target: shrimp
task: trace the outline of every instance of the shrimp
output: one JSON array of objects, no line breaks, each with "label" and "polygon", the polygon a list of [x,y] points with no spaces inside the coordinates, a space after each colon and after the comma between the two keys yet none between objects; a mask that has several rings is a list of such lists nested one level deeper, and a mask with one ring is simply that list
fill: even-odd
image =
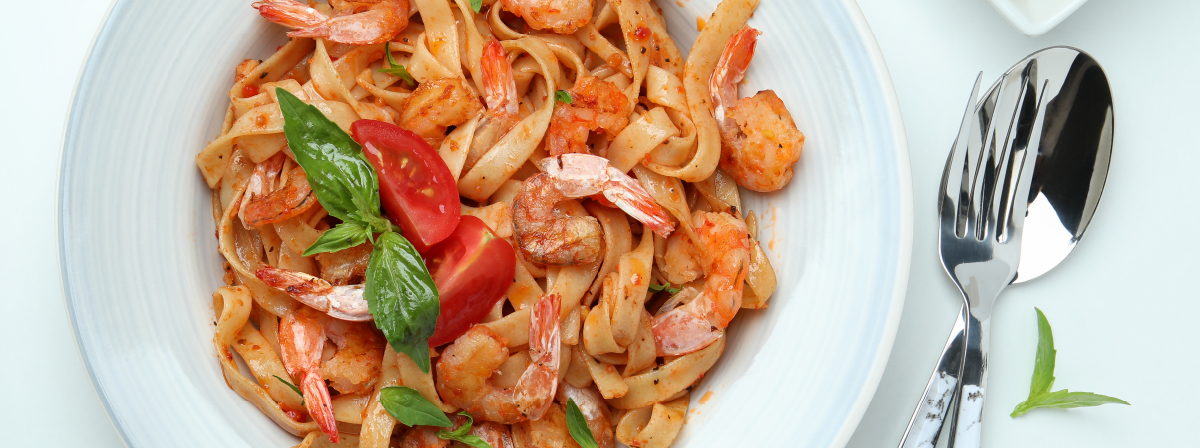
[{"label": "shrimp", "polygon": [[246,210],[249,203],[253,202],[260,196],[274,189],[275,182],[284,166],[286,155],[281,152],[255,165],[255,169],[252,175],[248,178],[243,198],[238,213],[239,218],[247,228],[251,227],[246,218]]},{"label": "shrimp", "polygon": [[678,356],[704,348],[719,338],[724,328],[728,326],[741,305],[743,285],[748,273],[750,250],[747,227],[745,223],[729,214],[697,211],[693,215],[693,224],[699,241],[695,245],[694,259],[701,261],[706,277],[704,288],[695,298],[683,305],[655,316],[652,321],[652,328],[659,356]]},{"label": "shrimp", "polygon": [[599,448],[613,448],[615,437],[609,408],[598,391],[593,388],[576,388],[564,382],[558,394],[558,399],[565,407],[569,400],[573,401],[578,405]]},{"label": "shrimp", "polygon": [[469,434],[479,437],[486,442],[493,448],[514,448],[514,444],[509,426],[489,421],[484,421],[476,424],[470,429]]},{"label": "shrimp", "polygon": [[[385,341],[368,323],[342,321],[305,308],[284,315],[280,322],[279,339],[282,361],[289,375],[294,378],[300,378],[300,387],[309,413],[324,433],[336,444],[338,435],[330,397],[325,381],[329,381],[331,387],[343,394],[363,393],[371,390],[381,371]],[[326,337],[338,348],[333,357],[321,362]]]},{"label": "shrimp", "polygon": [[466,410],[477,419],[507,424],[540,419],[552,403],[555,396],[561,354],[560,325],[560,295],[550,294],[540,299],[533,310],[530,322],[529,351],[531,362],[514,387],[503,389],[495,387],[488,378],[509,356],[506,342],[486,327],[477,324],[445,349],[437,363],[437,389],[440,396],[448,403]]},{"label": "shrimp", "polygon": [[503,0],[505,9],[524,19],[529,26],[538,30],[550,29],[557,34],[572,34],[591,20],[594,6],[594,0]]},{"label": "shrimp", "polygon": [[552,156],[569,153],[588,153],[587,141],[591,131],[601,129],[614,136],[627,125],[632,109],[627,96],[616,84],[591,76],[581,79],[570,92],[572,99],[570,104],[556,104],[552,120],[546,134],[546,147]]},{"label": "shrimp", "polygon": [[468,171],[518,122],[519,104],[514,76],[501,43],[493,37],[484,47],[481,63],[481,68],[487,111],[476,129],[464,166],[464,171]]},{"label": "shrimp", "polygon": [[265,0],[251,4],[266,20],[295,29],[287,35],[293,37],[317,37],[340,43],[355,45],[368,45],[386,42],[404,30],[409,23],[409,0],[375,0],[331,2],[337,9],[334,17],[330,17],[318,10],[295,0]]},{"label": "shrimp", "polygon": [[244,224],[255,227],[283,221],[306,212],[318,204],[318,200],[307,180],[306,173],[300,169],[293,169],[289,175],[287,184],[261,197],[254,198],[245,204],[243,220]]},{"label": "shrimp", "polygon": [[[445,448],[451,445],[451,441],[437,437],[437,431],[450,428],[443,428],[428,426],[415,426],[406,432],[400,443],[400,448]],[[480,437],[493,448],[515,448],[509,426],[488,421],[478,422],[471,427],[468,434]],[[467,421],[463,416],[453,415],[451,419],[454,424],[453,428],[459,427]]]},{"label": "shrimp", "polygon": [[737,85],[743,78],[754,52],[759,31],[746,26],[732,36],[725,48],[709,81],[709,87],[714,107],[714,113],[722,138],[722,156],[720,165],[742,186],[755,191],[766,192],[778,190],[787,184],[793,176],[792,167],[799,159],[805,137],[798,129],[781,99],[772,90],[764,90],[751,97],[738,100]]},{"label": "shrimp", "polygon": [[324,279],[299,272],[267,266],[263,266],[256,270],[255,275],[270,287],[284,292],[304,304],[338,319],[349,321],[368,321],[373,319],[363,293],[363,285],[334,286]]},{"label": "shrimp", "polygon": [[444,428],[428,426],[414,426],[404,433],[404,437],[401,439],[400,448],[447,448],[451,442],[437,437],[436,432]]},{"label": "shrimp", "polygon": [[300,388],[308,411],[323,433],[327,435],[335,444],[340,440],[328,390],[324,382],[320,366],[321,357],[326,336],[323,328],[317,320],[302,314],[293,312],[286,315],[280,320],[279,337],[282,362],[288,374],[293,378],[301,377]]},{"label": "shrimp", "polygon": [[424,80],[413,92],[401,108],[398,124],[422,137],[435,149],[439,147],[448,126],[456,126],[483,112],[483,107],[473,90],[460,78],[436,78]]},{"label": "shrimp", "polygon": [[601,254],[603,245],[600,224],[593,216],[569,217],[556,215],[555,204],[564,200],[600,194],[659,235],[668,236],[675,228],[667,214],[637,181],[613,167],[604,158],[587,154],[565,154],[540,160],[537,165],[544,171],[525,180],[513,201],[512,212],[513,225],[518,245],[528,260],[538,263],[560,266],[584,264],[596,261]]}]

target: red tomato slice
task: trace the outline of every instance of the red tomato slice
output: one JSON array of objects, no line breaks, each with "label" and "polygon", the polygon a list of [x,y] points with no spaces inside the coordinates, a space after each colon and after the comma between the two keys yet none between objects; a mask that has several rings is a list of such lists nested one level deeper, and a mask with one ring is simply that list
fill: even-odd
[{"label": "red tomato slice", "polygon": [[482,319],[505,294],[513,281],[516,261],[514,249],[506,240],[496,237],[482,220],[473,216],[462,216],[457,228],[451,236],[422,254],[439,291],[441,306],[434,335],[429,340],[430,346],[439,346],[453,341]]},{"label": "red tomato slice", "polygon": [[450,171],[438,153],[415,133],[385,122],[364,119],[354,122],[351,127],[353,138],[362,145],[365,156],[378,172],[382,205],[389,219],[401,228],[401,232],[421,253],[449,236],[458,225],[461,208],[457,187]]}]

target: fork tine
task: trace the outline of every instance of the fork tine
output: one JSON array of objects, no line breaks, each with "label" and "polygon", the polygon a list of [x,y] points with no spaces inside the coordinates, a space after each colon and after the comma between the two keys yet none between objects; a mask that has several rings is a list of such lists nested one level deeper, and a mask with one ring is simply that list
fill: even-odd
[{"label": "fork tine", "polygon": [[995,158],[997,121],[994,115],[997,110],[1006,110],[1001,107],[1005,97],[1007,82],[1007,74],[999,80],[995,92],[982,100],[979,113],[981,124],[986,121],[986,129],[979,141],[968,140],[972,143],[978,143],[978,147],[970,146],[968,156],[962,169],[971,171],[970,179],[964,179],[961,189],[961,194],[957,233],[964,236],[969,233],[973,233],[976,239],[982,239],[987,219],[985,215],[991,202],[991,195],[995,180],[994,166],[991,162]]},{"label": "fork tine", "polygon": [[1001,242],[1014,243],[1019,247],[1021,240],[1023,224],[1027,212],[1029,192],[1032,182],[1032,175],[1022,176],[1027,171],[1032,171],[1036,163],[1037,156],[1040,150],[1040,137],[1044,124],[1045,115],[1041,111],[1047,96],[1046,89],[1048,85],[1048,79],[1036,93],[1038,100],[1033,112],[1035,119],[1029,133],[1029,139],[1027,145],[1013,165],[1017,171],[1013,176],[1012,185],[1009,190],[1013,192],[1006,205],[1007,214],[1002,222],[1004,231]]},{"label": "fork tine", "polygon": [[[948,156],[942,179],[939,195],[939,210],[942,220],[952,220],[957,219],[960,199],[960,191],[966,171],[962,169],[953,169],[961,166],[966,154],[965,148],[969,145],[969,140],[972,128],[971,123],[979,107],[977,100],[983,74],[981,71],[977,76],[964,113],[958,134],[952,146],[952,150]],[[952,186],[954,186],[953,195],[949,194]],[[944,222],[942,228],[948,228]]]},{"label": "fork tine", "polygon": [[[994,167],[989,176],[993,184],[985,186],[986,201],[983,205],[985,214],[985,224],[981,234],[988,238],[995,238],[1004,233],[998,224],[1005,218],[1011,205],[1012,189],[1017,179],[1013,174],[1020,174],[1019,170],[1015,173],[1010,163],[1012,158],[1018,156],[1018,152],[1023,151],[1029,140],[1028,136],[1019,135],[1021,121],[1024,116],[1023,111],[1031,93],[1029,86],[1031,65],[1021,70],[1020,89],[999,154],[994,154],[995,158],[989,161]],[[1013,148],[1019,144],[1021,148]]]}]

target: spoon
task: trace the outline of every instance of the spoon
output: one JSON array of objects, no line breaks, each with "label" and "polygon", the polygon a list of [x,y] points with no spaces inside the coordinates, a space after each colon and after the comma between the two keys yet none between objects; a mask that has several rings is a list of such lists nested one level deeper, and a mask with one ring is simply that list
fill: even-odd
[{"label": "spoon", "polygon": [[[1033,86],[1046,86],[1037,95],[1047,95],[1042,132],[1037,145],[1038,153],[1029,195],[1018,271],[1013,283],[1021,283],[1043,275],[1062,261],[1078,243],[1094,215],[1107,176],[1112,148],[1113,116],[1112,97],[1104,71],[1091,56],[1077,49],[1066,47],[1051,47],[1035,53],[1019,62],[1011,70],[1021,70],[1032,64]],[[968,311],[963,307],[900,444],[900,448],[935,447],[947,410],[955,409],[951,443],[967,447],[979,447],[983,400],[969,400],[967,412],[959,412],[963,404],[958,401],[959,380],[963,374],[963,339]],[[983,102],[995,95],[998,85],[981,97]]]}]

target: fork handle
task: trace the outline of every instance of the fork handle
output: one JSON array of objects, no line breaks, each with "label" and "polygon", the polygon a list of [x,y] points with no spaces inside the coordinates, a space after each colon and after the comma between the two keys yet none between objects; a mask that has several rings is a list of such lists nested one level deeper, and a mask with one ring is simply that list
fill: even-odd
[{"label": "fork handle", "polygon": [[979,448],[981,444],[981,435],[987,375],[988,356],[990,337],[990,317],[981,321],[973,314],[968,312],[966,331],[966,349],[962,371],[957,409],[951,423],[951,433],[948,446],[960,448]]},{"label": "fork handle", "polygon": [[938,362],[929,379],[923,395],[912,416],[899,446],[901,448],[933,448],[936,444],[948,411],[952,408],[959,387],[960,368],[962,364],[963,348],[968,312],[968,308],[964,305],[951,331]]}]

